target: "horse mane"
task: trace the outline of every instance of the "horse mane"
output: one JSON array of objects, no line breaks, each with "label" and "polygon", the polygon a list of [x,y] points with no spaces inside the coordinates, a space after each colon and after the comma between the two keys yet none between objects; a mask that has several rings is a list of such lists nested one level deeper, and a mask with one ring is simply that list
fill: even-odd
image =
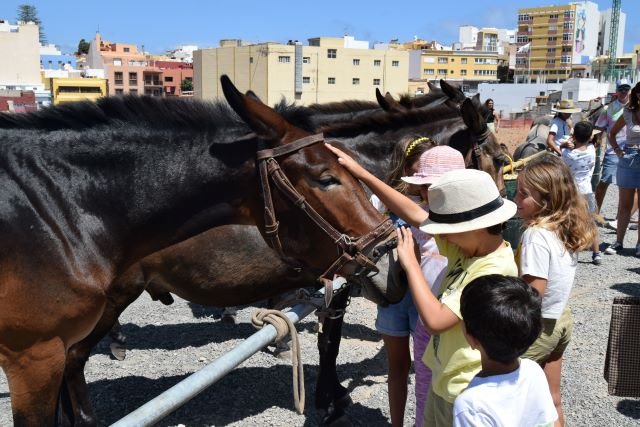
[{"label": "horse mane", "polygon": [[99,98],[97,102],[85,101],[64,104],[50,107],[32,113],[0,113],[0,128],[52,130],[79,130],[108,125],[126,124],[138,127],[146,127],[156,129],[179,129],[201,131],[215,130],[225,126],[246,127],[245,123],[236,115],[226,103],[201,101],[192,99],[166,98],[127,95],[123,96]]},{"label": "horse mane", "polygon": [[402,113],[387,113],[383,111],[378,113],[356,118],[348,122],[333,124],[329,124],[321,127],[319,131],[324,132],[327,136],[338,137],[355,137],[364,133],[372,132],[383,133],[392,130],[397,130],[406,127],[425,125],[438,122],[449,119],[459,119],[461,124],[464,124],[458,110],[444,104],[426,110],[416,109],[412,109]]},{"label": "horse mane", "polygon": [[347,113],[356,111],[360,111],[372,109],[379,109],[380,105],[376,102],[356,100],[346,100],[339,102],[333,102],[322,104],[312,104],[306,107],[313,113],[332,114]]}]

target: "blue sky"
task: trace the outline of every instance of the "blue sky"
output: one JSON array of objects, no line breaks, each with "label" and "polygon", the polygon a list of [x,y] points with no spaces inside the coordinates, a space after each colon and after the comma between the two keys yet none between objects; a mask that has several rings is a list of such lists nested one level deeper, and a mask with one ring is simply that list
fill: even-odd
[{"label": "blue sky", "polygon": [[[26,3],[36,6],[49,42],[61,46],[65,54],[74,51],[80,38],[91,39],[99,29],[103,38],[112,42],[135,44],[152,53],[161,53],[180,44],[195,44],[201,47],[217,47],[221,38],[238,38],[253,42],[299,40],[305,43],[310,37],[351,35],[360,40],[385,42],[395,38],[405,42],[416,36],[429,40],[435,39],[443,43],[456,42],[459,25],[490,26],[504,28],[515,28],[518,8],[565,4],[570,1],[553,0],[488,1],[484,0],[418,1],[305,0],[243,1],[220,2],[213,0],[181,0],[176,2],[121,0],[94,1],[88,0],[0,0],[0,18],[15,22],[19,5]],[[640,44],[640,26],[630,24],[640,18],[640,0],[622,0],[622,9],[627,15],[624,52],[630,52],[634,44]],[[611,0],[595,0],[601,11],[611,7]]]}]

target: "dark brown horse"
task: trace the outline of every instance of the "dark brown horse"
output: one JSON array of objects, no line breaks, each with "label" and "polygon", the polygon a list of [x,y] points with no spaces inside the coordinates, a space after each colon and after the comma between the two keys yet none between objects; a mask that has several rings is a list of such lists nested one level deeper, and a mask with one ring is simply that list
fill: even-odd
[{"label": "dark brown horse", "polygon": [[[15,425],[52,425],[69,348],[89,335],[103,316],[118,280],[143,258],[213,226],[222,210],[229,222],[254,223],[264,231],[264,212],[254,154],[262,149],[285,147],[310,135],[290,124],[274,111],[238,93],[228,79],[221,81],[229,102],[256,133],[248,136],[246,126],[229,114],[224,106],[144,98],[104,98],[96,104],[84,103],[53,108],[30,115],[0,115],[0,172],[3,184],[0,193],[0,235],[4,243],[0,248],[0,363],[8,379]],[[318,141],[306,139],[300,147],[278,160],[296,191],[339,233],[356,238],[379,228],[382,218],[369,203],[362,188]],[[335,262],[336,242],[303,212],[292,207],[282,196],[274,193],[274,210],[281,222],[278,238],[291,261],[319,273]],[[360,268],[347,263],[339,273],[351,275]],[[78,424],[96,421],[82,418],[74,420]]]},{"label": "dark brown horse", "polygon": [[[288,289],[313,285],[316,277],[305,270],[299,271],[282,262],[275,253],[267,247],[256,228],[248,226],[221,226],[147,257],[138,264],[138,270],[133,269],[121,278],[116,286],[123,288],[117,293],[132,301],[145,287],[156,295],[172,292],[190,301],[219,306],[252,302]],[[325,114],[337,121],[341,114],[348,114],[342,125],[333,122],[322,129],[340,141],[381,178],[386,174],[389,155],[397,141],[404,135],[431,135],[439,142],[454,145],[466,155],[472,165],[472,148],[484,134],[483,121],[475,103],[468,99],[464,108],[440,105],[435,108],[418,107],[416,111],[395,112],[392,116],[372,107],[366,114],[354,118],[348,109],[336,104],[333,108],[323,107],[322,113],[317,109],[301,108],[294,113],[301,124],[318,121],[317,114]],[[322,354],[316,394],[316,406],[328,414],[327,421],[340,415],[343,405],[349,400],[345,389],[340,385],[335,368],[342,318],[329,320],[324,326],[318,344]],[[500,168],[504,160],[495,139],[480,140],[480,164],[493,175],[500,174]],[[86,342],[84,348],[76,347],[74,354],[82,363],[68,370],[68,379],[80,372],[93,344]],[[113,317],[126,308],[126,302],[112,313]],[[337,302],[347,304],[343,295]],[[380,287],[367,287],[375,293]],[[224,250],[230,247],[238,248],[232,252]],[[80,398],[88,393],[77,393]],[[97,333],[94,339],[100,339],[101,335]],[[292,114],[282,109],[282,114]]]}]

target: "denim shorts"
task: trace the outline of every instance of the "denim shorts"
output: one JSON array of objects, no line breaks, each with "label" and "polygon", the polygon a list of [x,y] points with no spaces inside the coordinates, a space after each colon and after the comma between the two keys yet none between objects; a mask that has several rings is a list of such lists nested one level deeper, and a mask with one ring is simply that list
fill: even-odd
[{"label": "denim shorts", "polygon": [[619,160],[618,156],[614,153],[609,154],[605,154],[603,159],[601,176],[600,181],[608,184],[612,184],[617,185],[616,177],[617,167]]},{"label": "denim shorts", "polygon": [[377,331],[385,335],[397,337],[401,337],[413,335],[418,317],[418,313],[412,298],[411,292],[407,289],[405,295],[401,301],[395,304],[391,304],[385,307],[379,306],[375,326]]},{"label": "denim shorts", "polygon": [[622,188],[633,189],[640,188],[640,147],[636,146],[627,146],[624,150],[624,156],[619,159],[616,177],[618,187]]}]

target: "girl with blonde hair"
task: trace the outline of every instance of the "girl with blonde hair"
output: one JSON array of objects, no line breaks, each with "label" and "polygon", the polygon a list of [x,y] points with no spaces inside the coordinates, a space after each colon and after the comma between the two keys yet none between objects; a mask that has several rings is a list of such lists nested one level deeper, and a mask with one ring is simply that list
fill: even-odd
[{"label": "girl with blonde hair", "polygon": [[563,354],[570,341],[573,323],[571,312],[567,304],[574,281],[578,252],[591,246],[597,235],[597,229],[588,211],[586,201],[579,193],[570,170],[560,158],[547,154],[533,160],[519,173],[517,193],[515,199],[519,214],[526,226],[516,256],[521,277],[542,295],[543,330],[540,336],[522,357],[537,361],[544,370],[558,414],[557,426],[564,425],[560,391],[562,360]]}]

